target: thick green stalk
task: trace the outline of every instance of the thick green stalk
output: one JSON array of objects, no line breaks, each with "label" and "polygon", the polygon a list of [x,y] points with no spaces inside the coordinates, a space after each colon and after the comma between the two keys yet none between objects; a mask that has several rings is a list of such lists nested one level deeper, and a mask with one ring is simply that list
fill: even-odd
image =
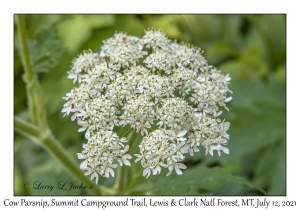
[{"label": "thick green stalk", "polygon": [[31,61],[30,56],[29,50],[27,42],[26,31],[24,20],[22,15],[16,15],[16,20],[18,28],[18,32],[20,43],[20,49],[22,62],[24,69],[25,73],[23,78],[26,85],[26,89],[28,104],[30,115],[32,122],[40,128],[44,133],[47,129],[46,116],[46,112],[44,106],[42,98],[41,88],[36,75],[33,70],[33,66]]},{"label": "thick green stalk", "polygon": [[18,117],[14,117],[14,127],[15,131],[16,131],[26,137],[31,139],[37,143],[39,144],[40,134],[40,129],[36,126],[26,122],[19,118]]},{"label": "thick green stalk", "polygon": [[34,73],[32,67],[29,54],[28,51],[28,47],[26,37],[26,31],[23,16],[21,15],[16,15],[16,19],[18,26],[18,30],[20,42],[20,46],[22,62],[24,67],[26,80],[29,81],[31,81],[33,77]]},{"label": "thick green stalk", "polygon": [[[119,195],[123,195],[124,194],[126,189],[125,190],[126,185],[125,182],[128,177],[126,175],[126,169],[124,164],[123,166],[119,166],[119,170],[117,175],[117,179],[115,184],[113,188],[117,190]],[[132,128],[128,130],[122,137],[124,137],[128,135],[127,140],[128,138],[128,144],[131,145],[134,140],[136,136],[136,131]]]},{"label": "thick green stalk", "polygon": [[83,173],[79,168],[77,163],[73,160],[57,141],[50,131],[47,132],[46,135],[41,135],[40,130],[35,126],[16,117],[14,119],[14,127],[16,131],[25,136],[33,140],[43,147],[55,158],[63,165],[65,169],[75,177],[78,181],[83,183],[83,185],[88,186],[93,186],[90,190],[91,193],[97,195],[105,194],[106,195],[112,195],[113,191],[105,187],[101,186],[100,189],[86,176]]}]

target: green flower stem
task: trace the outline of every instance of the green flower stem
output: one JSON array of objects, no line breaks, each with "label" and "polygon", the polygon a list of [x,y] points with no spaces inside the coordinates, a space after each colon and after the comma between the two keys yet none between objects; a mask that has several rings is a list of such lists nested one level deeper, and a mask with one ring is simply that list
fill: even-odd
[{"label": "green flower stem", "polygon": [[26,30],[24,20],[22,15],[16,15],[16,20],[18,28],[18,32],[20,43],[20,48],[22,63],[24,67],[25,74],[23,79],[26,84],[26,89],[28,104],[30,115],[32,122],[38,126],[45,133],[47,129],[46,116],[46,112],[43,103],[42,97],[41,88],[36,75],[33,70],[33,67],[30,58],[26,35]]},{"label": "green flower stem", "polygon": [[[119,170],[117,175],[117,179],[115,184],[113,188],[114,189],[116,189],[119,195],[124,195],[126,188],[125,190],[126,185],[125,184],[125,180],[127,179],[126,174],[126,167],[124,164],[123,166],[119,166]],[[137,135],[135,130],[131,128],[123,135],[121,136],[123,137],[127,136],[129,146],[130,145],[132,145],[132,143]]]},{"label": "green flower stem", "polygon": [[31,86],[27,84],[33,79],[33,75],[34,75],[30,59],[26,36],[26,32],[24,20],[22,15],[16,15],[16,21],[18,28],[18,32],[20,43],[20,55],[24,69],[25,73],[23,78],[26,85],[27,100],[28,102],[29,111],[32,122],[36,124],[36,119],[33,101],[34,101],[32,93],[31,95],[29,89]]},{"label": "green flower stem", "polygon": [[26,122],[21,119],[17,117],[14,117],[14,127],[15,131],[16,131],[26,137],[30,139],[39,144],[40,134],[40,129],[36,126]]},{"label": "green flower stem", "polygon": [[124,182],[125,176],[124,178],[125,170],[125,165],[121,166],[119,166],[117,177],[116,183],[115,184],[113,188],[113,189],[117,190],[117,194],[119,195],[123,195],[124,193]]},{"label": "green flower stem", "polygon": [[25,76],[27,81],[31,81],[34,75],[31,63],[30,58],[28,51],[28,47],[26,37],[26,31],[23,16],[21,15],[16,15],[16,19],[18,27],[18,33],[19,33],[21,52],[22,56],[22,60],[25,72]]},{"label": "green flower stem", "polygon": [[126,137],[128,135],[130,135],[128,134],[134,130],[135,129],[131,128],[123,134],[120,138]]},{"label": "green flower stem", "polygon": [[[132,170],[132,168],[129,169],[128,166],[125,170],[127,171],[123,172],[126,174],[125,185],[125,190],[127,190],[128,189],[130,185],[129,184],[130,182],[134,182],[134,179],[133,181],[131,176],[130,179],[128,177],[130,176],[129,171],[130,170]],[[137,133],[135,133],[135,134],[131,140],[131,141],[128,142],[129,148],[128,154],[129,153],[133,153],[130,151],[133,151],[132,144],[133,146],[134,141],[137,137]]]},{"label": "green flower stem", "polygon": [[78,167],[78,165],[68,154],[51,133],[50,131],[46,132],[46,135],[42,135],[39,128],[16,117],[14,119],[14,127],[16,131],[25,136],[37,142],[43,147],[54,157],[63,165],[66,170],[70,173],[80,182],[87,186],[92,186],[92,189],[89,189],[90,194],[99,195],[103,194],[108,195],[114,194],[114,191],[103,186],[98,187],[87,177],[83,173]]}]

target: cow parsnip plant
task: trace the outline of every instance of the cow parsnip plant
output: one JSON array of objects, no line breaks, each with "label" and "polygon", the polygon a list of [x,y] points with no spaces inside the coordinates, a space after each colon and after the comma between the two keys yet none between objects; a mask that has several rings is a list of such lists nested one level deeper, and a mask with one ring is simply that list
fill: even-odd
[{"label": "cow parsnip plant", "polygon": [[[22,182],[40,180],[47,184],[55,185],[59,181],[64,180],[75,181],[84,186],[89,186],[85,190],[64,192],[69,195],[192,195],[286,195],[285,144],[286,135],[285,128],[285,70],[285,15],[165,15],[158,16],[130,15],[15,15],[15,29],[14,84],[15,88],[14,99],[14,128],[20,135],[14,135],[15,181],[14,189],[16,195],[61,195],[61,189],[54,189],[50,192],[45,190],[24,190]],[[102,41],[113,35],[116,28],[140,36],[149,25],[157,27],[163,26],[167,35],[192,42],[206,50],[203,54],[210,63],[222,69],[223,74],[230,73],[230,88],[234,93],[234,100],[230,105],[231,111],[227,112],[225,107],[217,103],[218,111],[226,111],[215,118],[230,122],[230,129],[225,131],[230,133],[230,145],[219,144],[230,149],[230,155],[215,156],[225,150],[206,149],[202,141],[207,137],[216,138],[221,133],[203,133],[205,127],[210,128],[209,122],[201,128],[188,129],[190,123],[177,122],[181,117],[185,120],[194,118],[203,113],[198,109],[199,101],[192,101],[196,90],[191,90],[184,95],[179,84],[174,87],[169,77],[176,78],[174,73],[167,74],[164,70],[170,64],[169,69],[196,69],[178,59],[189,56],[185,52],[174,61],[179,64],[161,62],[161,66],[157,68],[148,62],[156,56],[156,51],[162,50],[160,45],[155,49],[141,42],[145,37],[135,37],[136,42],[142,49],[136,48],[136,54],[131,57],[136,57],[142,50],[146,52],[135,61],[120,67],[117,73],[123,77],[133,66],[143,69],[148,73],[133,73],[136,91],[122,101],[123,105],[114,106],[115,112],[111,120],[114,124],[103,121],[100,128],[92,129],[61,118],[62,105],[68,101],[60,100],[66,93],[83,85],[88,69],[79,74],[69,71],[73,81],[77,75],[74,87],[65,75],[75,52],[91,48],[96,53],[101,45],[102,54],[98,53],[96,66],[104,61],[110,65],[112,59],[121,59],[103,51],[105,45]],[[119,139],[121,144],[117,150],[121,154],[116,154],[112,148],[109,152],[113,156],[112,165],[118,167],[102,171],[111,178],[102,178],[102,174],[91,172],[89,176],[83,175],[90,170],[81,171],[80,166],[90,167],[81,154],[87,149],[80,150],[82,143],[88,145],[89,140],[83,136],[89,131],[91,139],[98,131],[100,136],[105,132],[112,132],[113,141]],[[172,106],[181,107],[186,104],[192,108],[195,116],[191,117],[173,109],[167,109]],[[112,91],[112,84],[123,83],[115,75],[99,95],[107,95]],[[155,148],[171,147],[167,152],[176,158],[168,162],[168,157],[156,153]],[[129,109],[142,99],[149,104],[155,104],[154,110],[156,115],[152,116],[151,109],[143,104]],[[151,83],[142,85],[139,81],[147,79],[152,80],[163,77],[157,86]],[[153,143],[153,150],[140,150],[139,145],[146,145],[147,141]],[[196,132],[202,134],[192,147],[193,136]],[[142,164],[155,163],[160,162],[157,168],[151,166],[143,168]],[[90,119],[75,115],[75,121],[81,120],[86,122]],[[184,148],[181,155],[173,150],[177,146]],[[154,121],[147,124],[144,114]],[[102,110],[102,116],[105,120],[110,118]],[[191,49],[195,48],[186,44],[177,44]],[[162,119],[169,114],[175,119],[173,123],[171,118]],[[166,145],[156,144],[164,138]],[[159,94],[157,87],[167,91]],[[212,151],[214,157],[204,157]],[[179,53],[170,50],[166,55]],[[209,112],[204,117],[213,119]],[[69,110],[70,117],[77,113]],[[184,171],[180,164],[185,165],[188,169]],[[183,83],[183,77],[175,82]],[[154,101],[157,96],[161,96],[158,102]],[[225,100],[233,95],[227,93]],[[173,41],[169,40],[168,45],[174,45]],[[29,143],[24,136],[34,141]],[[93,52],[88,51],[81,55],[88,54]],[[96,175],[99,181],[95,185]],[[198,72],[198,77],[205,72]],[[77,128],[84,132],[77,133]],[[195,153],[195,148],[202,151]],[[166,59],[162,57],[155,62]],[[178,177],[177,172],[184,174]],[[115,49],[115,53],[123,53]],[[189,155],[191,150],[195,156]],[[119,60],[114,63],[124,62]],[[182,147],[179,142],[184,142]],[[155,91],[157,95],[152,96]]]},{"label": "cow parsnip plant", "polygon": [[[187,154],[194,155],[194,152],[199,152],[201,146],[205,149],[205,153],[213,155],[215,149],[220,156],[221,151],[229,155],[229,149],[225,147],[229,139],[228,131],[230,123],[220,119],[221,107],[228,109],[225,104],[233,98],[228,96],[230,76],[224,75],[214,67],[209,65],[207,61],[203,56],[201,49],[188,44],[180,43],[171,40],[160,30],[148,29],[142,37],[131,36],[121,32],[117,32],[110,38],[104,41],[100,51],[96,53],[90,51],[84,52],[74,59],[71,69],[68,73],[68,77],[79,84],[63,97],[66,101],[62,110],[65,115],[72,113],[71,120],[77,120],[80,132],[84,131],[87,142],[83,146],[82,151],[76,155],[83,161],[79,167],[97,183],[99,175],[105,177],[114,176],[114,169],[118,167],[131,166],[130,160],[135,156],[135,161],[141,164],[144,169],[142,175],[146,177],[159,174],[163,168],[168,170],[167,177],[175,170],[178,175],[182,175],[182,170],[187,168],[182,162]],[[143,137],[139,144],[139,153],[135,154],[130,153],[133,137],[129,135],[120,136],[116,128],[127,125],[131,126],[127,133],[140,133]]]}]

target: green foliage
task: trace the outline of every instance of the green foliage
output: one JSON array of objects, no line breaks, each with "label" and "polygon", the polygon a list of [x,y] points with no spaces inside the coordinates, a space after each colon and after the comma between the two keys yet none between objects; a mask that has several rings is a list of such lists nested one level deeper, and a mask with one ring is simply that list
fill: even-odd
[{"label": "green foliage", "polygon": [[30,54],[33,65],[34,71],[38,73],[40,73],[44,72],[44,73],[48,72],[52,69],[58,64],[59,60],[59,59],[65,50],[62,46],[61,42],[58,37],[56,26],[55,24],[48,29],[45,29],[41,31],[37,34],[37,38],[35,40],[31,40],[28,44]]},{"label": "green foliage", "polygon": [[263,191],[259,189],[254,186],[248,181],[242,177],[230,175],[230,174],[217,167],[211,168],[201,166],[190,169],[185,172],[183,176],[176,175],[169,177],[162,177],[155,181],[157,182],[145,182],[131,189],[132,194],[139,192],[142,194],[151,195],[211,195],[218,190],[228,182],[234,182],[240,184]]},{"label": "green foliage", "polygon": [[[240,168],[237,172],[251,175],[254,173],[254,183],[257,183],[267,191],[269,195],[280,195],[285,194],[285,187],[286,181],[285,176],[286,172],[285,163],[285,150],[286,122],[285,97],[284,88],[280,84],[276,85],[271,83],[264,87],[260,81],[248,84],[247,85],[252,87],[252,91],[244,91],[246,89],[236,90],[237,96],[237,100],[232,103],[231,110],[235,109],[232,114],[228,114],[227,118],[231,123],[232,130],[229,132],[231,136],[230,148],[233,156],[239,164]],[[271,179],[267,178],[269,173],[277,173]],[[258,180],[264,180],[264,182],[259,183]],[[265,161],[269,161],[267,166]],[[264,170],[262,171],[262,166],[263,164]],[[269,154],[270,150],[273,153]],[[277,164],[272,165],[272,162]]]},{"label": "green foliage", "polygon": [[94,29],[106,27],[112,25],[115,21],[115,16],[113,15],[73,15],[68,19],[59,24],[59,34],[62,40],[67,47],[68,47],[68,51],[79,54],[78,53],[78,51],[82,44],[89,39],[92,34],[93,30]]},{"label": "green foliage", "polygon": [[[207,60],[225,73],[229,73],[232,79],[229,87],[233,92],[233,99],[229,104],[229,113],[225,110],[221,116],[231,123],[229,144],[230,154],[226,155],[205,156],[203,150],[193,156],[187,157],[185,163],[188,167],[180,177],[174,174],[166,178],[164,170],[159,176],[142,177],[142,167],[134,163],[134,157],[131,161],[133,167],[128,167],[128,182],[126,192],[131,195],[264,195],[286,195],[286,49],[286,24],[284,15],[28,15],[26,18],[30,40],[29,45],[35,72],[49,72],[39,76],[44,95],[45,106],[47,110],[49,127],[66,150],[75,158],[85,140],[82,133],[77,132],[78,126],[67,118],[62,117],[61,110],[64,102],[61,98],[72,88],[72,81],[68,80],[66,72],[70,67],[73,58],[84,50],[91,49],[98,52],[104,38],[108,38],[116,31],[125,31],[133,35],[143,35],[143,30],[149,27],[162,28],[168,37],[182,41],[201,47]],[[15,139],[15,195],[84,195],[86,191],[74,191],[70,192],[54,191],[50,193],[46,191],[27,190],[21,187],[24,181],[44,180],[49,184],[55,185],[60,181],[69,181],[74,179],[60,167],[56,165],[56,161],[41,148],[28,140],[16,134]],[[24,119],[29,117],[22,78],[23,71],[18,53],[18,43],[16,39],[15,51],[14,88],[14,106],[15,114]],[[100,179],[99,181],[110,188],[116,179]],[[124,133],[127,127],[117,132]],[[137,150],[134,143],[132,151]],[[142,136],[138,136],[136,141],[140,140]],[[77,159],[78,167],[81,162]]]},{"label": "green foliage", "polygon": [[281,195],[286,192],[286,186],[284,181],[277,181],[280,180],[286,180],[286,157],[285,152],[286,148],[285,146],[285,142],[278,142],[267,149],[263,151],[260,158],[255,170],[255,177],[253,181],[254,183],[267,189],[268,189],[269,195]]}]

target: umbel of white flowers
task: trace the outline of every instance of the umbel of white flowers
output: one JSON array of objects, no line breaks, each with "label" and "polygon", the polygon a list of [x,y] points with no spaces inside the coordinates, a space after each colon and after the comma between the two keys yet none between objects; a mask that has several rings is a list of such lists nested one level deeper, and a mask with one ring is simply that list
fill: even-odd
[{"label": "umbel of white flowers", "polygon": [[71,69],[67,77],[80,84],[63,97],[66,101],[62,112],[68,115],[72,112],[72,120],[76,119],[79,126],[79,132],[85,131],[85,137],[87,141],[81,152],[77,154],[78,158],[84,160],[79,167],[86,171],[85,175],[91,175],[98,183],[98,175],[105,177],[114,176],[114,168],[124,165],[130,166],[131,155],[127,153],[130,149],[126,138],[120,138],[114,130],[114,126],[121,126],[130,125],[136,132],[140,132],[143,138],[139,144],[139,154],[134,154],[136,158],[135,162],[140,162],[144,169],[143,176],[155,175],[160,173],[162,168],[168,169],[167,177],[174,171],[179,175],[183,174],[181,170],[187,167],[182,163],[187,152],[191,155],[199,151],[200,146],[205,147],[205,153],[213,155],[215,149],[220,156],[221,151],[229,155],[229,149],[224,147],[229,139],[228,131],[230,123],[218,118],[222,112],[219,107],[227,109],[226,105],[232,98],[227,96],[229,82],[231,78],[227,75],[222,75],[221,71],[208,64],[200,49],[187,44],[180,44],[167,38],[163,31],[150,29],[141,37],[130,36],[123,32],[117,33],[103,42],[100,52],[94,53],[90,51],[85,52],[74,59]]}]

